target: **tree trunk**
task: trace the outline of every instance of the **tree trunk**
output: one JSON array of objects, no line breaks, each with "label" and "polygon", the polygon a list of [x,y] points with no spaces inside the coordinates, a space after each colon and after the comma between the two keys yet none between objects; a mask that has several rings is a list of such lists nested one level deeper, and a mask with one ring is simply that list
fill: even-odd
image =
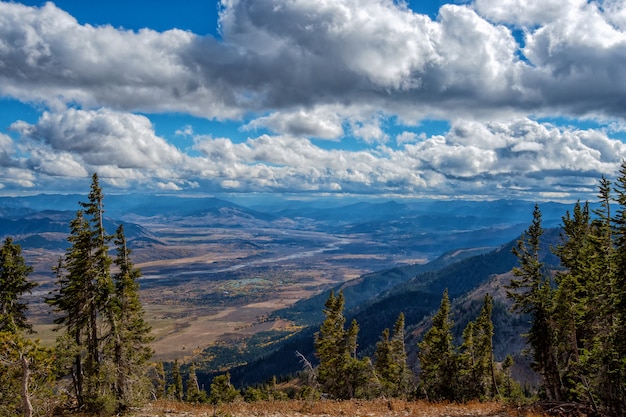
[{"label": "tree trunk", "polygon": [[29,362],[25,355],[22,354],[20,360],[22,367],[22,391],[23,413],[24,417],[32,417],[33,413],[33,408],[32,404],[30,400],[29,387],[30,371],[29,366]]}]

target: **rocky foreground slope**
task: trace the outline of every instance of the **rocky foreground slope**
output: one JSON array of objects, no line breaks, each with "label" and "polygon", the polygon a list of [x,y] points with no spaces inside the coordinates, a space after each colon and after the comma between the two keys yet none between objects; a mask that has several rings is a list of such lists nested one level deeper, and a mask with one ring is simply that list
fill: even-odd
[{"label": "rocky foreground slope", "polygon": [[398,400],[384,400],[364,401],[354,400],[341,402],[331,401],[282,401],[224,404],[217,407],[209,405],[192,405],[184,403],[168,402],[154,402],[130,415],[134,417],[203,417],[218,416],[241,417],[468,417],[472,416],[489,417],[539,417],[545,415],[528,407],[517,407],[495,402],[474,402],[466,404],[433,404],[421,401],[413,402]]}]

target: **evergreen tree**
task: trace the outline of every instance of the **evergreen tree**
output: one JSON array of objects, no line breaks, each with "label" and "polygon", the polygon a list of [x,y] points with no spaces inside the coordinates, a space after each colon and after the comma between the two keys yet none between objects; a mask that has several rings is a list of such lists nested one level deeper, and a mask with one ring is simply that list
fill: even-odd
[{"label": "evergreen tree", "polygon": [[194,363],[190,364],[187,382],[187,390],[186,399],[188,402],[201,403],[207,400],[206,392],[200,389],[196,372],[196,368]]},{"label": "evergreen tree", "polygon": [[162,361],[159,361],[156,365],[155,371],[155,375],[153,380],[153,384],[155,388],[155,395],[156,399],[162,399],[166,398],[166,378],[164,366]]},{"label": "evergreen tree", "polygon": [[[590,393],[588,376],[592,373],[589,365],[582,367],[584,363],[590,363],[587,358],[591,344],[589,342],[592,334],[597,312],[594,312],[594,295],[597,288],[600,270],[610,266],[604,260],[609,259],[601,254],[606,246],[605,235],[610,234],[610,226],[605,215],[598,211],[599,218],[592,227],[588,204],[576,203],[572,215],[568,211],[563,218],[563,228],[562,243],[552,250],[560,259],[565,270],[556,272],[557,287],[554,296],[555,349],[563,390],[562,395],[564,400],[573,401],[581,401],[583,396],[589,398]],[[594,238],[592,233],[594,228],[598,238]],[[605,267],[599,267],[599,262],[605,264]]]},{"label": "evergreen tree", "polygon": [[52,403],[53,393],[51,387],[54,377],[53,371],[55,358],[52,349],[41,346],[39,340],[30,340],[17,333],[5,331],[0,331],[0,417],[12,417],[20,414],[26,417],[43,414],[46,404]]},{"label": "evergreen tree", "polygon": [[240,395],[238,390],[233,387],[230,381],[230,373],[225,374],[214,377],[211,383],[210,388],[210,393],[209,400],[211,404],[218,405],[224,403],[230,403],[236,400]]},{"label": "evergreen tree", "polygon": [[555,325],[552,318],[553,308],[553,292],[550,277],[546,275],[540,257],[540,238],[543,233],[541,222],[542,217],[539,207],[535,205],[532,224],[518,241],[513,250],[514,255],[518,258],[520,266],[513,269],[513,275],[519,278],[512,279],[508,288],[507,295],[514,300],[513,309],[531,316],[531,327],[527,336],[532,350],[534,369],[542,375],[548,399],[561,400],[563,390],[555,350]]},{"label": "evergreen tree", "polygon": [[320,363],[317,369],[317,379],[322,391],[334,398],[341,399],[347,399],[357,397],[366,397],[370,395],[370,386],[372,376],[370,362],[367,358],[361,360],[357,358],[357,339],[359,328],[357,323],[353,320],[347,331],[345,327],[345,319],[343,312],[345,302],[341,291],[337,297],[332,290],[325,304],[324,313],[326,317],[315,337],[315,345],[316,355],[319,359]]},{"label": "evergreen tree", "polygon": [[145,364],[152,354],[148,346],[150,329],[144,320],[136,281],[140,274],[130,260],[122,226],[118,229],[115,239],[117,254],[115,262],[119,271],[113,279],[111,272],[112,260],[109,254],[109,243],[113,237],[106,234],[104,227],[104,198],[97,174],[93,174],[87,202],[79,202],[80,208],[70,224],[70,233],[68,240],[71,245],[54,269],[57,277],[57,291],[46,301],[60,313],[60,317],[54,321],[66,332],[58,339],[57,347],[61,357],[73,357],[68,363],[68,373],[72,376],[73,388],[79,406],[95,412],[106,412],[121,411],[138,398],[147,394],[145,375]]},{"label": "evergreen tree", "polygon": [[182,376],[180,370],[180,366],[177,359],[173,362],[171,371],[172,383],[168,389],[168,395],[169,397],[182,402],[184,396]]},{"label": "evergreen tree", "polygon": [[608,284],[605,288],[605,298],[612,307],[608,315],[607,325],[610,348],[604,351],[605,355],[604,360],[607,376],[603,389],[605,401],[612,415],[626,415],[626,337],[624,337],[624,328],[626,324],[626,160],[622,160],[620,170],[615,182],[614,190],[616,195],[615,200],[618,205],[618,209],[614,219],[615,272],[606,280]]},{"label": "evergreen tree", "polygon": [[28,310],[27,304],[21,300],[23,295],[32,291],[38,284],[28,280],[28,276],[34,269],[26,264],[21,254],[21,247],[13,243],[12,238],[7,237],[0,249],[0,332],[16,333],[22,330],[32,331],[32,326],[27,320],[25,312]]},{"label": "evergreen tree", "polygon": [[324,313],[326,317],[320,328],[320,330],[315,336],[315,351],[320,363],[317,369],[317,378],[321,388],[325,392],[334,397],[341,397],[345,391],[344,385],[345,379],[345,372],[347,367],[342,349],[345,336],[345,319],[343,315],[344,300],[342,291],[336,297],[332,290],[325,304]]},{"label": "evergreen tree", "polygon": [[146,372],[147,362],[152,355],[152,350],[148,345],[153,339],[150,335],[151,328],[144,319],[144,311],[139,298],[139,286],[137,279],[141,276],[141,272],[134,266],[130,258],[131,251],[127,246],[123,225],[119,225],[115,235],[116,254],[115,263],[119,270],[113,277],[114,289],[108,312],[111,331],[109,338],[112,344],[113,364],[116,371],[115,391],[119,404],[119,408],[125,408],[135,400],[144,382],[141,378]]},{"label": "evergreen tree", "polygon": [[450,303],[447,288],[443,294],[440,306],[432,321],[432,327],[427,331],[422,340],[418,345],[419,349],[418,355],[420,366],[419,378],[421,390],[428,400],[432,401],[455,400],[458,387],[458,375],[456,363],[456,356],[453,344],[452,327],[453,323],[450,317]]},{"label": "evergreen tree", "polygon": [[[54,358],[51,349],[42,347],[39,340],[30,340],[21,335],[23,331],[32,332],[32,325],[27,321],[26,312],[29,306],[21,300],[23,295],[29,292],[38,285],[28,280],[28,275],[33,271],[32,267],[27,265],[21,254],[21,247],[13,242],[8,236],[0,248],[0,416],[11,416],[20,413],[26,417],[31,417],[35,411],[40,411],[32,401],[38,400],[39,386],[49,386],[52,379],[52,369]],[[46,390],[44,395],[51,396],[51,391]],[[33,392],[33,386],[38,391]]]},{"label": "evergreen tree", "polygon": [[[62,315],[54,322],[63,326],[73,341],[73,345],[59,344],[59,348],[67,348],[74,352],[74,361],[71,371],[75,393],[79,406],[86,406],[94,411],[103,407],[110,407],[108,399],[113,394],[110,385],[110,370],[101,363],[105,357],[103,351],[105,336],[110,328],[110,322],[107,318],[113,290],[113,284],[110,273],[111,259],[108,254],[108,238],[103,227],[103,194],[96,174],[93,174],[89,202],[79,204],[83,209],[78,211],[75,218],[70,222],[70,235],[67,240],[72,244],[64,258],[56,269],[58,290],[48,301]],[[64,342],[70,340],[65,337]]]},{"label": "evergreen tree", "polygon": [[407,358],[404,340],[405,336],[404,327],[404,315],[402,312],[396,321],[393,331],[393,336],[390,337],[390,333],[388,328],[384,329],[375,351],[375,371],[382,389],[383,394],[387,397],[396,397],[407,398],[410,388],[411,372],[407,364]]},{"label": "evergreen tree", "polygon": [[497,392],[493,359],[493,324],[491,319],[493,298],[487,293],[484,298],[482,309],[477,319],[468,323],[463,333],[463,343],[460,348],[459,361],[459,374],[460,384],[458,393],[463,400],[482,399],[495,396]]}]

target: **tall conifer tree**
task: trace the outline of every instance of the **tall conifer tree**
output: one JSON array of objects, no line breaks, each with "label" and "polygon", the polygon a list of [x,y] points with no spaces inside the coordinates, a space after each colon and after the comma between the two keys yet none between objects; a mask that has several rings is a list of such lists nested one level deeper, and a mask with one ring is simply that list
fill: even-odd
[{"label": "tall conifer tree", "polygon": [[31,331],[32,325],[28,322],[25,314],[28,308],[26,303],[22,299],[23,295],[32,291],[38,284],[28,280],[28,276],[34,269],[26,264],[21,254],[21,247],[13,242],[12,238],[7,237],[0,249],[0,331],[15,333],[22,330]]},{"label": "tall conifer tree", "polygon": [[458,377],[455,352],[453,344],[452,328],[453,324],[451,319],[450,302],[447,288],[443,294],[439,309],[433,317],[432,326],[425,334],[422,341],[418,344],[419,350],[418,356],[420,365],[419,379],[422,391],[430,401],[454,400],[458,387]]},{"label": "tall conifer tree", "polygon": [[55,269],[57,276],[57,290],[48,301],[61,315],[55,322],[66,330],[58,340],[58,350],[63,355],[72,357],[70,368],[74,390],[79,406],[98,412],[121,410],[128,405],[140,386],[136,377],[143,374],[143,366],[151,354],[151,350],[147,347],[149,328],[143,319],[143,311],[138,297],[138,287],[136,279],[141,275],[130,260],[123,228],[119,228],[116,235],[117,253],[116,264],[119,270],[114,281],[111,272],[112,260],[109,254],[109,246],[112,236],[107,235],[104,226],[104,198],[97,174],[93,174],[88,201],[79,203],[81,208],[71,222],[68,240],[71,245]]},{"label": "tall conifer tree", "polygon": [[383,394],[387,397],[399,397],[406,398],[409,393],[411,377],[411,372],[407,364],[407,358],[404,340],[405,336],[404,325],[404,314],[401,313],[395,323],[391,337],[388,328],[384,329],[380,340],[377,344],[375,354],[375,371],[383,390]]},{"label": "tall conifer tree", "polygon": [[563,388],[560,377],[554,344],[555,334],[555,325],[552,318],[553,309],[552,300],[553,293],[550,276],[545,273],[543,264],[540,260],[540,238],[544,232],[541,224],[542,216],[538,206],[535,205],[532,224],[518,241],[513,251],[519,261],[520,266],[513,269],[513,273],[517,278],[511,280],[507,294],[514,302],[514,309],[523,313],[529,314],[531,318],[531,327],[528,334],[528,340],[532,349],[534,369],[538,371],[543,377],[547,398],[554,400],[561,400]]},{"label": "tall conifer tree", "polygon": [[109,318],[111,330],[110,339],[113,345],[113,361],[116,372],[115,389],[120,408],[125,408],[132,403],[137,391],[143,384],[140,378],[145,374],[147,362],[152,355],[152,350],[148,345],[152,340],[150,334],[151,328],[144,319],[144,311],[139,296],[139,286],[137,279],[141,276],[141,272],[134,265],[130,257],[131,251],[127,246],[123,225],[119,225],[114,240],[116,251],[115,264],[118,268],[118,272],[113,276],[114,290],[110,306]]}]

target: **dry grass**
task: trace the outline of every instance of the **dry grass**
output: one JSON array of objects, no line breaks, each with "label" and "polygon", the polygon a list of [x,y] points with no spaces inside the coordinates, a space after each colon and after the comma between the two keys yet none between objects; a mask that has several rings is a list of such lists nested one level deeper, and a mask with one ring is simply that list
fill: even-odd
[{"label": "dry grass", "polygon": [[527,408],[518,408],[495,402],[473,402],[465,404],[435,404],[419,401],[385,400],[362,401],[358,400],[348,401],[317,401],[313,402],[293,400],[289,401],[279,401],[246,403],[242,402],[221,405],[216,408],[209,405],[194,405],[183,403],[158,401],[150,404],[142,410],[131,415],[135,417],[173,417],[177,416],[200,417],[218,416],[243,417],[421,417],[468,417],[472,416],[507,417],[541,417],[545,415]]}]

